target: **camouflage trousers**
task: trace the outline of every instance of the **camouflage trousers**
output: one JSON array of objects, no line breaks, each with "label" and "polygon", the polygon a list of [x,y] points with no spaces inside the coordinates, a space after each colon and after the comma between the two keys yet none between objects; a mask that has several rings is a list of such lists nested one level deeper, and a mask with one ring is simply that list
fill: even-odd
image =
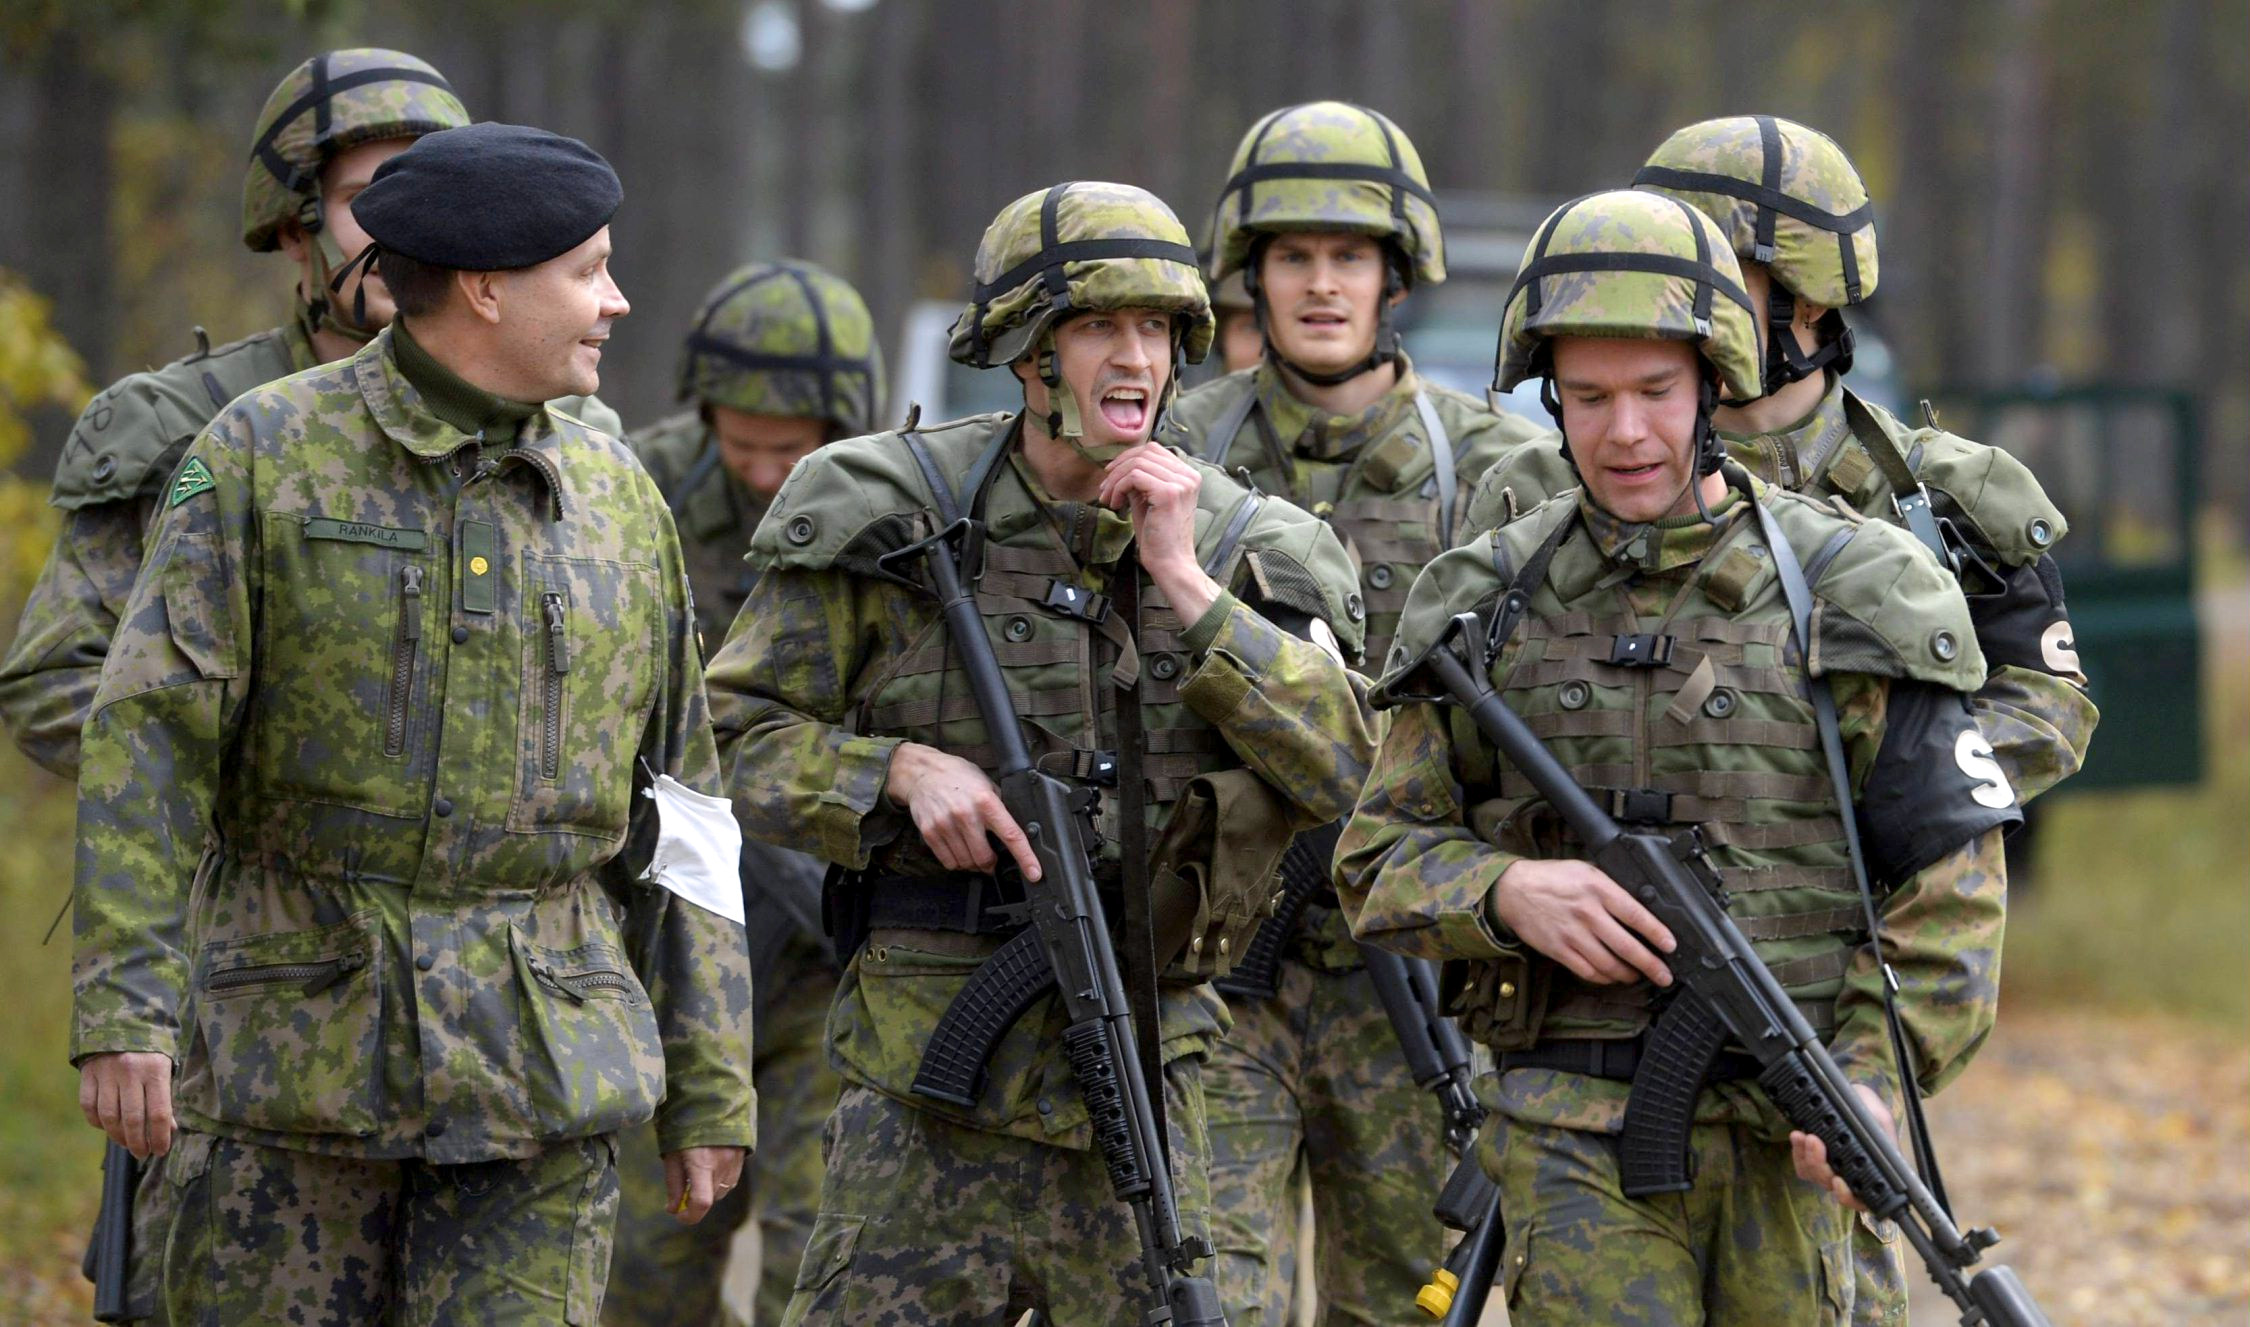
[{"label": "camouflage trousers", "polygon": [[1860,1223],[1826,1191],[1796,1178],[1788,1146],[1751,1129],[1725,1124],[1696,1124],[1691,1133],[1693,1188],[1684,1193],[1629,1199],[1621,1191],[1614,1135],[1493,1116],[1479,1137],[1480,1162],[1500,1187],[1507,1226],[1497,1297],[1504,1295],[1512,1327],[1696,1327],[1701,1324],[1817,1324],[1838,1327],[1852,1320],[1852,1231]]},{"label": "camouflage trousers", "polygon": [[[1100,1154],[962,1127],[860,1085],[847,1083],[822,1137],[827,1166],[819,1215],[784,1323],[789,1327],[1010,1327],[1032,1308],[1060,1327],[1140,1327],[1150,1306],[1130,1211],[1113,1197]],[[1207,1139],[1197,1061],[1183,1058],[1167,1066],[1165,1087],[1173,1172],[1186,1234],[1208,1234]]]},{"label": "camouflage trousers", "polygon": [[781,1322],[815,1218],[822,1184],[821,1129],[838,1096],[840,1081],[825,1059],[823,1033],[837,975],[820,949],[809,945],[789,948],[771,978],[776,995],[757,1012],[753,1077],[758,1096],[758,1144],[742,1183],[694,1226],[680,1226],[666,1209],[662,1169],[652,1125],[627,1130],[618,1138],[623,1196],[603,1320],[612,1327],[693,1327],[722,1321],[720,1290],[735,1231],[755,1213],[761,1240],[760,1274],[752,1320],[763,1327]]},{"label": "camouflage trousers", "polygon": [[171,1322],[186,1327],[239,1327],[243,1324],[463,1324],[594,1324],[598,1318],[618,1197],[614,1150],[610,1136],[554,1142],[533,1158],[450,1165],[326,1156],[199,1134],[179,1135],[164,1167],[178,1202],[163,1262],[165,1299]]},{"label": "camouflage trousers", "polygon": [[1413,1299],[1446,1251],[1445,1232],[1430,1210],[1449,1170],[1440,1109],[1431,1094],[1417,1088],[1366,969],[1324,971],[1292,958],[1283,960],[1278,992],[1272,999],[1228,997],[1235,1024],[1203,1073],[1212,1137],[1213,1222],[1217,1252],[1215,1278],[1232,1327],[1284,1327],[1297,1274],[1299,1199],[1294,1177],[1300,1161],[1311,1176],[1314,1212],[1314,1252],[1319,1322],[1427,1323]]}]

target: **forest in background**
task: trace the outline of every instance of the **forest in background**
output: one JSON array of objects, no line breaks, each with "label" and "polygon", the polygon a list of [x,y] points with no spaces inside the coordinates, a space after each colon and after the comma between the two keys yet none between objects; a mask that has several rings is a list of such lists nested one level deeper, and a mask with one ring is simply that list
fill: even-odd
[{"label": "forest in background", "polygon": [[[1170,200],[1199,240],[1234,142],[1257,113],[1286,102],[1337,96],[1382,108],[1413,136],[1438,187],[1559,198],[1622,182],[1672,127],[1709,115],[1766,110],[1824,128],[1856,159],[1876,199],[1884,264],[1872,316],[1900,354],[1908,387],[2109,381],[2189,388],[2201,398],[2207,427],[2203,497],[2238,515],[2250,508],[2250,161],[2250,8],[2231,0],[1847,0],[1819,5],[1736,0],[1226,0],[0,0],[0,261],[53,303],[53,323],[99,381],[186,353],[196,324],[220,341],[273,325],[286,311],[286,273],[238,244],[239,190],[253,115],[277,78],[310,52],[371,43],[413,50],[443,69],[477,117],[535,123],[582,137],[613,160],[627,185],[614,266],[635,307],[605,363],[604,393],[633,424],[668,409],[679,340],[698,297],[733,263],[786,253],[825,263],[862,286],[889,340],[911,299],[960,297],[980,228],[1009,197],[1061,178],[1140,182]],[[45,407],[18,464],[24,479],[44,480],[68,419]]]}]

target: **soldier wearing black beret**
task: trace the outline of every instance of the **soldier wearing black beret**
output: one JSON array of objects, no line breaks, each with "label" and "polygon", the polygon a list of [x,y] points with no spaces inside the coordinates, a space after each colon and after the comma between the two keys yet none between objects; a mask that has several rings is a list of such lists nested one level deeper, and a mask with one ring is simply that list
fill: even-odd
[{"label": "soldier wearing black beret", "polygon": [[[89,1119],[138,1153],[162,1153],[180,1203],[165,1247],[165,1305],[173,1322],[595,1322],[618,1204],[614,1133],[653,1118],[675,1212],[693,1222],[736,1181],[755,1130],[749,980],[732,816],[695,820],[697,795],[720,790],[681,552],[662,494],[621,441],[542,401],[595,388],[603,341],[629,307],[606,270],[617,177],[585,145],[536,130],[484,124],[430,134],[385,164],[354,205],[400,313],[356,355],[241,395],[191,445],[168,487],[83,736],[73,1044]],[[657,843],[648,866],[623,850],[639,833]]]}]

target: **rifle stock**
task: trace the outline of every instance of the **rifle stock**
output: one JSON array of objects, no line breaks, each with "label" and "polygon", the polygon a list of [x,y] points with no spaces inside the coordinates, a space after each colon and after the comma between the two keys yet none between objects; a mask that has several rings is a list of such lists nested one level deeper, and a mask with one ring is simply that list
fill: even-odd
[{"label": "rifle stock", "polygon": [[1999,1266],[1967,1274],[1998,1235],[1987,1228],[1963,1233],[1868,1111],[1801,1014],[1725,910],[1723,891],[1695,830],[1673,838],[1627,831],[1594,801],[1490,686],[1484,624],[1474,613],[1455,617],[1419,664],[1574,831],[1591,860],[1660,919],[1674,935],[1672,1004],[1662,1017],[1686,1019],[1724,1030],[1723,1041],[1689,1033],[1677,1039],[1693,1056],[1729,1042],[1747,1051],[1762,1066],[1758,1081],[1795,1127],[1824,1141],[1833,1168],[1877,1217],[1896,1221],[1937,1285],[1960,1309],[1962,1327],[2048,1327],[2046,1318],[2010,1268]]}]

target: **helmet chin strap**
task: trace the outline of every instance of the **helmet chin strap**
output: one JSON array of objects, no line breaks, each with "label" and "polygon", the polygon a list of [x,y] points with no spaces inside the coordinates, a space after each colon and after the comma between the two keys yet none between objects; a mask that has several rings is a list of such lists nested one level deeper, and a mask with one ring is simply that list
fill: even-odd
[{"label": "helmet chin strap", "polygon": [[1802,350],[1794,333],[1796,296],[1775,282],[1768,293],[1766,352],[1761,372],[1762,400],[1794,383],[1831,367],[1840,376],[1850,371],[1854,345],[1853,334],[1838,310],[1829,309],[1816,324],[1818,347],[1809,355]]},{"label": "helmet chin strap", "polygon": [[[1096,465],[1106,465],[1133,444],[1103,444],[1097,447],[1084,443],[1084,423],[1075,392],[1063,379],[1051,329],[1037,343],[1035,363],[1040,380],[1047,388],[1050,402],[1043,421],[1048,436],[1071,447],[1083,458]],[[1148,427],[1148,436],[1154,438],[1166,412],[1177,398],[1184,361],[1185,326],[1175,317],[1172,339],[1171,371],[1161,395],[1152,403]]]},{"label": "helmet chin strap", "polygon": [[[1703,522],[1712,523],[1714,518],[1702,494],[1701,480],[1720,470],[1726,459],[1725,445],[1712,420],[1719,400],[1717,372],[1704,362],[1698,385],[1697,411],[1693,428],[1693,470],[1685,486],[1686,495],[1691,496]],[[1532,366],[1540,380],[1540,401],[1554,420],[1561,443],[1562,455],[1584,487],[1584,476],[1577,464],[1564,423],[1559,399],[1555,394],[1551,345],[1541,344]]]},{"label": "helmet chin strap", "polygon": [[365,325],[364,288],[355,288],[354,314],[347,320],[335,301],[352,269],[364,260],[366,269],[372,270],[373,260],[366,252],[348,262],[324,222],[321,202],[315,197],[300,211],[299,220],[311,245],[310,265],[311,291],[299,293],[309,331],[326,330],[360,345],[370,341],[378,330]]},{"label": "helmet chin strap", "polygon": [[1285,357],[1273,339],[1269,325],[1268,304],[1258,275],[1270,236],[1260,238],[1249,254],[1243,272],[1245,288],[1251,299],[1254,319],[1262,337],[1264,358],[1313,385],[1324,387],[1339,385],[1395,362],[1401,353],[1401,342],[1393,317],[1395,297],[1407,288],[1402,272],[1403,260],[1389,241],[1383,243],[1385,278],[1377,309],[1375,334],[1369,354],[1344,369],[1328,372],[1314,370]]}]

